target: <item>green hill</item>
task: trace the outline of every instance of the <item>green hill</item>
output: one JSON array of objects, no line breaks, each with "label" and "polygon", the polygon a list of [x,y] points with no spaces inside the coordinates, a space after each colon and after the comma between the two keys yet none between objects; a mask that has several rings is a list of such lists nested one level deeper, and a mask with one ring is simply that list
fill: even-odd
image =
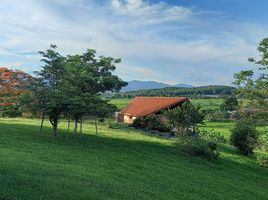
[{"label": "green hill", "polygon": [[104,124],[100,126],[100,133],[96,135],[92,124],[88,123],[84,124],[84,135],[75,135],[64,133],[66,125],[63,121],[60,125],[60,134],[56,139],[51,134],[50,124],[45,124],[45,129],[41,138],[37,133],[39,129],[39,120],[11,119],[0,119],[0,199],[18,199],[22,200],[37,199],[67,199],[156,199],[219,199],[268,199],[268,169],[257,166],[256,159],[238,155],[232,147],[225,145],[220,145],[220,158],[215,164],[210,162],[178,153],[170,140],[146,134],[130,128],[110,129]]}]

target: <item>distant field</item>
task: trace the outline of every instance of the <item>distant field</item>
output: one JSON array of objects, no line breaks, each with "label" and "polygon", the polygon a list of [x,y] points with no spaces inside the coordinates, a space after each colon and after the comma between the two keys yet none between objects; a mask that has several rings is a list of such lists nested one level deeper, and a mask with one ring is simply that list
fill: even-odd
[{"label": "distant field", "polygon": [[227,138],[229,138],[231,133],[231,131],[234,127],[235,123],[230,121],[224,122],[215,122],[205,121],[205,122],[202,126],[201,124],[201,128],[203,128],[209,131],[209,130],[213,130],[220,133],[226,137]]},{"label": "distant field", "polygon": [[117,129],[109,129],[106,124],[100,124],[99,134],[95,134],[93,123],[88,122],[84,123],[84,135],[66,134],[67,122],[61,122],[59,129],[60,133],[57,138],[51,136],[52,129],[46,119],[43,136],[38,136],[40,120],[30,119],[0,119],[0,199],[38,200],[43,199],[71,200],[92,199],[162,199],[215,200],[239,199],[244,200],[268,199],[268,169],[259,167],[256,162],[256,156],[250,157],[239,155],[231,146],[219,144],[220,157],[219,161],[213,163],[177,152],[172,140],[145,133],[131,128],[122,126]]},{"label": "distant field", "polygon": [[111,99],[110,102],[115,105],[116,105],[118,109],[120,109],[127,105],[131,100],[132,99]]},{"label": "distant field", "polygon": [[[191,99],[191,101],[195,104],[199,104],[203,110],[213,110],[218,109],[223,101],[223,99]],[[117,106],[118,108],[119,109],[127,105],[130,100],[131,102],[131,99],[111,99],[111,103]]]}]

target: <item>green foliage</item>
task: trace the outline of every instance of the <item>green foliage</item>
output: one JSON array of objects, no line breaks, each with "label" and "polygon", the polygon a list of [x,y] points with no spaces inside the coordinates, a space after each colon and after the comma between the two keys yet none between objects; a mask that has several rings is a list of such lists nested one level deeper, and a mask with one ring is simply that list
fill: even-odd
[{"label": "green foliage", "polygon": [[264,38],[260,43],[258,47],[258,51],[260,55],[260,59],[258,60],[254,58],[249,58],[249,62],[253,63],[259,66],[258,76],[256,76],[252,70],[241,71],[241,72],[234,75],[235,80],[234,83],[235,83],[237,87],[236,96],[241,99],[244,99],[244,104],[246,100],[247,102],[247,107],[251,109],[255,112],[267,112],[268,108],[268,100],[267,102],[268,94],[268,72],[267,74],[268,66],[268,38]]},{"label": "green foliage", "polygon": [[137,118],[133,120],[133,122],[132,126],[135,128],[144,128],[144,126],[143,122],[144,122],[143,118]]},{"label": "green foliage", "polygon": [[15,105],[5,106],[0,106],[0,113],[1,117],[20,117],[22,115],[21,110],[19,104],[13,104]]},{"label": "green foliage", "polygon": [[202,123],[204,119],[205,116],[203,112],[200,111],[200,106],[195,106],[191,103],[189,102],[185,102],[181,107],[174,109],[170,109],[166,111],[165,110],[165,115],[169,123],[170,124],[174,127],[176,127],[178,134],[185,135],[183,134],[188,134],[189,129],[191,128],[194,130],[191,132],[195,132],[195,127],[198,123]]},{"label": "green foliage", "polygon": [[114,66],[122,60],[101,56],[96,58],[96,51],[92,49],[88,49],[87,52],[81,55],[69,55],[65,57],[59,54],[56,50],[57,46],[52,44],[48,50],[39,52],[43,56],[42,60],[45,64],[39,72],[36,72],[37,77],[32,79],[30,86],[30,93],[21,97],[21,103],[25,105],[30,111],[42,113],[43,116],[47,115],[53,127],[54,135],[57,135],[57,129],[60,117],[64,115],[74,120],[75,124],[74,132],[76,132],[78,123],[82,126],[82,118],[86,116],[95,117],[96,127],[97,132],[97,118],[102,118],[107,116],[116,110],[115,106],[109,103],[100,96],[101,93],[118,91],[127,84],[112,72],[117,68]]},{"label": "green foliage", "polygon": [[234,96],[228,96],[224,98],[224,101],[220,107],[220,109],[222,112],[233,111],[237,110],[238,104],[239,104],[237,98]]},{"label": "green foliage", "polygon": [[218,121],[224,121],[229,120],[229,115],[226,111],[216,110],[215,111],[209,112],[207,115],[207,119],[211,121],[217,122]]},{"label": "green foliage", "polygon": [[198,130],[199,136],[203,139],[218,143],[223,143],[228,144],[229,142],[229,140],[223,135],[219,132],[218,132],[213,129],[209,130],[205,130],[203,127],[203,129],[199,128]]},{"label": "green foliage", "polygon": [[177,147],[180,151],[188,153],[189,155],[196,156],[206,159],[210,161],[214,161],[218,159],[219,155],[218,151],[217,150],[217,144],[213,142],[208,142],[204,140],[198,139],[200,138],[195,138],[191,136],[184,136],[177,139]]},{"label": "green foliage", "polygon": [[161,127],[161,123],[159,119],[156,115],[151,115],[147,116],[145,120],[148,128],[151,130],[158,130],[159,128],[160,125]]},{"label": "green foliage", "polygon": [[150,115],[145,118],[136,118],[133,122],[132,126],[136,128],[142,129],[157,130],[161,132],[169,132],[171,129],[171,127],[165,123],[160,120],[159,117],[159,116],[152,114],[154,115]]},{"label": "green foliage", "polygon": [[235,146],[239,152],[245,155],[252,155],[253,153],[254,148],[256,148],[258,144],[259,133],[258,132],[256,129],[256,127],[247,122],[240,122],[236,124],[234,129],[232,130],[230,139],[231,143],[231,144]]},{"label": "green foliage", "polygon": [[268,155],[261,155],[263,156],[258,156],[257,159],[258,164],[263,167],[267,167],[268,169]]},{"label": "green foliage", "polygon": [[268,152],[268,128],[265,129],[261,131],[260,132],[259,143],[258,148],[264,151]]}]

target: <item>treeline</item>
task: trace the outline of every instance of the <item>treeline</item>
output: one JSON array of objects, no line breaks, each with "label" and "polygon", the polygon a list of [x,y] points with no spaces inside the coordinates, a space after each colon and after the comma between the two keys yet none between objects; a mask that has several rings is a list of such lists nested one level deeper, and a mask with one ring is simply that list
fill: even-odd
[{"label": "treeline", "polygon": [[216,97],[222,95],[232,95],[235,89],[234,87],[217,85],[212,85],[208,86],[204,86],[188,88],[177,88],[173,87],[157,89],[144,89],[136,91],[121,92],[115,93],[113,94],[113,98],[132,98],[136,96],[171,96],[169,97],[176,96],[187,96],[191,98],[207,98]]}]

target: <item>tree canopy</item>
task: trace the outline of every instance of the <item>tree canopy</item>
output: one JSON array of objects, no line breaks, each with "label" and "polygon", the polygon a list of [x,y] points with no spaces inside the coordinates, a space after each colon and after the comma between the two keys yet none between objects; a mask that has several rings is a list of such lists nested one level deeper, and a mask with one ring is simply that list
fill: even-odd
[{"label": "tree canopy", "polygon": [[121,59],[115,59],[111,57],[100,56],[96,57],[96,51],[92,49],[88,49],[85,53],[72,55],[62,56],[57,50],[57,46],[52,44],[48,50],[39,52],[42,56],[42,61],[44,65],[40,71],[36,72],[36,77],[31,82],[31,93],[22,98],[24,103],[31,102],[27,104],[36,111],[42,113],[42,119],[46,114],[53,127],[55,136],[57,133],[57,128],[60,117],[63,115],[67,116],[75,121],[75,132],[76,132],[78,122],[82,123],[83,116],[94,116],[95,118],[109,113],[114,107],[100,97],[100,94],[108,91],[113,92],[119,91],[119,90],[128,83],[123,81],[117,76],[113,74],[116,67],[115,65],[121,62]]},{"label": "tree canopy", "polygon": [[253,63],[260,67],[256,70],[245,70],[238,73],[234,75],[235,80],[234,83],[236,84],[237,88],[236,94],[238,98],[242,99],[247,100],[247,105],[245,101],[244,102],[247,107],[264,112],[268,112],[268,100],[267,102],[268,94],[268,38],[264,38],[260,43],[258,47],[259,57],[258,59],[254,58],[248,58],[249,62]]}]

